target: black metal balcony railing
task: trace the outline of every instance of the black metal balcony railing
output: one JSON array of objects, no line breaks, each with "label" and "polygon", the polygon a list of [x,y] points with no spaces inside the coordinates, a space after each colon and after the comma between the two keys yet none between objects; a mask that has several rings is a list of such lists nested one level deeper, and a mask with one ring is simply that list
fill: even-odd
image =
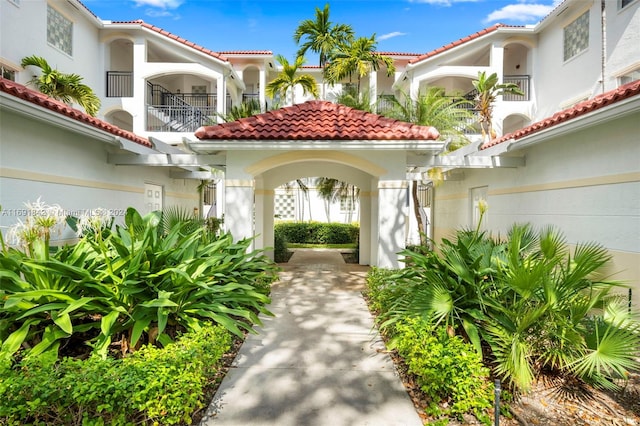
[{"label": "black metal balcony railing", "polygon": [[[160,85],[147,82],[147,130],[162,132],[192,132],[205,125],[211,125],[217,123],[217,95],[210,93],[173,93]],[[227,109],[231,109],[231,97],[227,94]]]},{"label": "black metal balcony railing", "polygon": [[524,94],[525,95],[507,94],[503,95],[503,101],[530,101],[530,75],[505,75],[503,79],[503,83],[512,83],[517,85]]},{"label": "black metal balcony railing", "polygon": [[107,71],[107,84],[106,97],[133,97],[133,72],[125,71]]}]

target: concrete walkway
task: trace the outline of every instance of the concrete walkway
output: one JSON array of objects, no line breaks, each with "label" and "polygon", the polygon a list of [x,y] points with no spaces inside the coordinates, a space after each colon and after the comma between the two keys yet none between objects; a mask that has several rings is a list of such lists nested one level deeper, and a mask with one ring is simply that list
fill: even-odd
[{"label": "concrete walkway", "polygon": [[265,323],[258,329],[259,335],[249,335],[243,344],[235,361],[217,392],[201,425],[248,426],[355,426],[359,425],[382,426],[418,426],[422,423],[377,333],[373,328],[373,320],[361,295],[367,268],[362,266],[345,264],[338,251],[297,250],[280,275],[280,281],[273,286],[271,310],[276,317],[260,317]]}]

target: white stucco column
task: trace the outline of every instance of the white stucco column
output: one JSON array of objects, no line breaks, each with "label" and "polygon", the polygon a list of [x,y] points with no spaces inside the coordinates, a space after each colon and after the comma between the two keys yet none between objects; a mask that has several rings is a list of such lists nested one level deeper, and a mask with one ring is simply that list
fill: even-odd
[{"label": "white stucco column", "polygon": [[371,72],[369,76],[369,83],[370,101],[371,105],[375,105],[376,104],[378,95],[377,94],[377,71],[371,71]]},{"label": "white stucco column", "polygon": [[217,119],[219,123],[223,121],[221,117],[226,114],[226,78],[224,74],[217,78],[217,85],[216,83],[217,93],[216,112],[219,114]]},{"label": "white stucco column", "polygon": [[265,111],[266,95],[266,74],[265,69],[260,68],[259,73],[259,97],[260,109],[263,113]]},{"label": "white stucco column", "polygon": [[230,231],[235,241],[245,238],[254,236],[254,184],[253,180],[247,179],[231,179],[227,178],[225,182],[225,228]]},{"label": "white stucco column", "polygon": [[133,48],[133,97],[126,99],[127,103],[128,111],[136,111],[132,115],[133,122],[132,125],[133,132],[137,134],[146,134],[146,129],[147,103],[152,101],[147,99],[145,75],[147,75],[146,60],[146,41],[140,37],[134,41]]},{"label": "white stucco column", "polygon": [[360,214],[359,218],[360,222],[359,245],[359,263],[362,265],[370,265],[372,257],[371,250],[371,238],[372,216],[373,193],[367,187],[366,190],[361,188],[359,201],[360,207]]},{"label": "white stucco column", "polygon": [[381,267],[393,268],[397,268],[401,267],[397,253],[403,249],[405,245],[406,223],[405,211],[407,192],[407,181],[403,180],[380,180],[378,184],[378,242],[377,265]]},{"label": "white stucco column", "polygon": [[[260,234],[256,240],[256,248],[264,248],[269,247],[271,248],[264,253],[273,260],[274,256],[274,236],[273,232],[274,222],[274,205],[275,191],[273,190],[263,189],[261,190],[256,190],[256,234]],[[260,219],[261,229],[258,229],[258,219],[260,213]],[[261,203],[261,209],[258,211],[257,205]],[[262,245],[258,245],[258,238],[259,240]]]}]

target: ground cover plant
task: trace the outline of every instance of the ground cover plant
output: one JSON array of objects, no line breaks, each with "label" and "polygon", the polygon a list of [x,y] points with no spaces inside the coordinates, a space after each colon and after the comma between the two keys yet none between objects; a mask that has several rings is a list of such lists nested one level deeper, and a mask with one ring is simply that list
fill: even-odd
[{"label": "ground cover plant", "polygon": [[[594,243],[581,243],[570,249],[562,233],[551,227],[535,231],[531,225],[513,225],[505,239],[496,239],[478,230],[460,230],[453,241],[444,240],[437,251],[409,250],[403,252],[407,259],[407,268],[397,271],[372,270],[368,279],[368,294],[372,308],[379,313],[378,319],[384,330],[393,335],[398,324],[406,324],[407,318],[417,318],[436,327],[433,332],[437,337],[441,326],[451,335],[471,343],[495,378],[501,379],[509,394],[526,395],[538,381],[546,377],[562,378],[578,387],[582,385],[608,390],[623,386],[630,372],[637,371],[640,346],[638,317],[628,307],[626,298],[619,296],[621,284],[607,279],[602,272],[610,257],[604,248]],[[409,353],[408,366],[416,362]],[[443,392],[439,398],[452,398]]]},{"label": "ground cover plant", "polygon": [[[269,314],[265,306],[269,301],[269,286],[277,277],[277,266],[260,251],[248,251],[251,240],[234,242],[231,235],[208,232],[207,227],[189,220],[174,220],[176,215],[153,212],[143,216],[133,209],[128,209],[123,224],[114,226],[111,218],[98,209],[75,223],[83,235],[76,244],[57,248],[50,247],[50,239],[65,219],[58,206],[49,206],[39,201],[27,206],[34,212],[12,229],[11,235],[16,245],[11,247],[1,239],[0,266],[0,358],[3,392],[16,391],[5,386],[10,377],[21,377],[25,380],[11,381],[29,387],[29,372],[37,371],[41,377],[62,380],[56,374],[77,360],[77,369],[99,381],[103,372],[113,380],[143,356],[160,381],[167,370],[178,376],[172,385],[153,387],[149,378],[134,372],[134,376],[146,383],[143,399],[169,401],[172,392],[180,393],[189,386],[179,379],[184,375],[186,382],[202,385],[212,375],[204,369],[204,376],[183,365],[187,357],[196,356],[195,352],[167,365],[155,361],[177,354],[177,336],[202,333],[214,323],[221,330],[209,335],[213,340],[212,356],[228,346],[229,332],[239,336],[252,331],[260,313]],[[58,403],[60,396],[51,390],[42,391],[35,400],[1,406],[8,411],[0,418],[37,419],[39,406],[59,404],[61,418],[70,419],[64,409],[95,412],[125,413],[126,423],[141,416],[148,420],[160,416],[151,409],[123,405],[88,407],[74,398]],[[181,393],[187,400],[169,403],[192,410],[203,402]],[[169,416],[171,409],[161,403],[157,411]],[[189,413],[180,411],[174,419],[183,418]],[[141,402],[130,394],[128,400]],[[80,359],[88,358],[86,368]],[[164,425],[174,421],[164,419]]]}]

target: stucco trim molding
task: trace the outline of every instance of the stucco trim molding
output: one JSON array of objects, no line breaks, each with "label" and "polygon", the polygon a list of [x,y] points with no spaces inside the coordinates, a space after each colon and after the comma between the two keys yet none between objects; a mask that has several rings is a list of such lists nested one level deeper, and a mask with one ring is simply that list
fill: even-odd
[{"label": "stucco trim molding", "polygon": [[225,186],[228,188],[234,187],[253,188],[254,186],[254,182],[253,180],[233,179],[229,179],[225,180]]},{"label": "stucco trim molding", "polygon": [[380,181],[378,184],[378,188],[379,190],[390,189],[404,189],[408,188],[408,181],[404,180],[391,180],[387,181]]},{"label": "stucco trim molding", "polygon": [[387,174],[387,170],[361,157],[338,151],[312,151],[307,150],[303,151],[294,151],[276,155],[266,158],[246,167],[244,170],[249,174],[256,176],[277,167],[308,161],[327,162],[336,163],[355,168],[371,175],[377,177]]},{"label": "stucco trim molding", "polygon": [[22,180],[46,183],[84,187],[95,189],[101,189],[135,193],[144,194],[144,188],[131,186],[114,184],[105,182],[93,181],[68,177],[45,174],[30,171],[6,168],[0,169],[0,177]]}]

